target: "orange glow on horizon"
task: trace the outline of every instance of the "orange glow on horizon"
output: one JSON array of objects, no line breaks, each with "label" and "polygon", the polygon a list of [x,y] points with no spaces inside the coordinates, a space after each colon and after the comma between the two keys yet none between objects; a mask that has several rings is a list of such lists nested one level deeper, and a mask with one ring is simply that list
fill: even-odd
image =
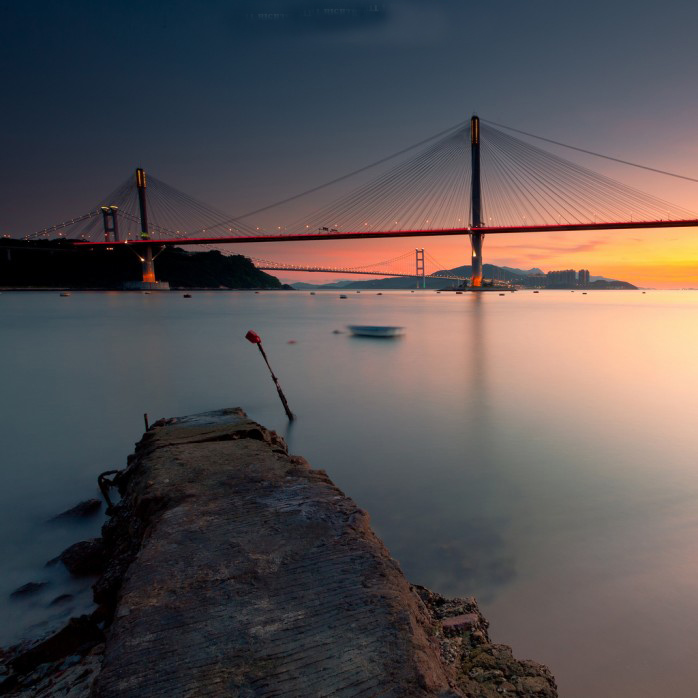
[{"label": "orange glow on horizon", "polygon": [[[589,269],[592,276],[602,276],[630,282],[638,286],[673,289],[698,286],[698,228],[644,231],[573,232],[541,234],[507,234],[485,236],[483,250],[483,263],[522,269],[540,268],[544,272],[563,269]],[[447,269],[470,264],[471,256],[470,242],[467,236],[462,237],[363,241],[346,240],[311,243],[280,243],[253,245],[243,251],[244,255],[288,263],[336,267],[356,267],[393,258],[411,251],[415,246],[424,247],[427,255],[427,273],[433,270],[428,257],[436,258]],[[367,279],[372,277],[347,275],[340,272],[327,273],[278,271],[271,274],[284,278],[313,283],[325,283],[343,279]],[[411,269],[416,264],[409,257],[404,264]]]}]

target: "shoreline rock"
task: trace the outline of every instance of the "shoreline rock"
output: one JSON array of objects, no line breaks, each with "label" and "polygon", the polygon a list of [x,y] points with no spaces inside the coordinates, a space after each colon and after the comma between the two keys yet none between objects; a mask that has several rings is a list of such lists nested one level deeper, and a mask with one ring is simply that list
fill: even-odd
[{"label": "shoreline rock", "polygon": [[70,692],[74,698],[260,694],[277,687],[281,695],[325,695],[354,686],[398,696],[492,698],[496,696],[555,698],[558,694],[552,673],[538,662],[515,660],[509,647],[491,643],[486,622],[473,598],[450,599],[409,582],[370,527],[368,515],[334,485],[323,470],[313,470],[304,459],[288,454],[284,440],[234,409],[158,421],[144,435],[115,482],[122,497],[102,529],[102,539],[86,543],[99,551],[105,567],[93,588],[97,611],[75,620],[49,638],[0,653],[0,695],[29,692],[38,698]]}]

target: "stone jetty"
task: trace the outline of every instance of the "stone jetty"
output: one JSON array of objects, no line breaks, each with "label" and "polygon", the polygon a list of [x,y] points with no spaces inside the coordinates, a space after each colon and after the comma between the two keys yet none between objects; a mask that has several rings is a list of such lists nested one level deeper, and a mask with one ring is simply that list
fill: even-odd
[{"label": "stone jetty", "polygon": [[228,409],[186,417],[158,421],[146,432],[126,466],[113,480],[122,499],[110,509],[101,540],[91,542],[103,547],[104,568],[93,590],[98,609],[91,615],[75,619],[57,635],[1,654],[0,694],[119,698],[198,696],[299,696],[488,697],[509,696],[549,698],[557,696],[554,678],[543,664],[515,659],[507,646],[490,643],[486,622],[473,598],[449,599],[410,583],[370,527],[369,516],[335,486],[324,471],[312,469],[304,459],[289,454],[282,438],[247,418],[241,409]]}]

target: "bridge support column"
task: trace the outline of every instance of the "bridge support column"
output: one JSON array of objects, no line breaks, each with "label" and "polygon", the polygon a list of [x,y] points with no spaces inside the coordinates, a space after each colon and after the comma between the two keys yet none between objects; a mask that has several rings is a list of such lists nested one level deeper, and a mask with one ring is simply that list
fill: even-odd
[{"label": "bridge support column", "polygon": [[[471,229],[476,229],[482,227],[482,209],[480,167],[480,144],[479,119],[475,114],[471,119]],[[483,275],[482,248],[484,237],[484,233],[472,232],[470,236],[472,251],[472,267],[471,286],[475,288],[481,287]]]},{"label": "bridge support column", "polygon": [[155,275],[152,248],[149,244],[145,250],[142,265],[142,279],[143,283],[153,284],[157,284]]},{"label": "bridge support column", "polygon": [[483,233],[471,233],[472,261],[472,274],[471,283],[472,287],[480,287],[482,284],[483,273],[482,252],[483,241],[485,237]]}]

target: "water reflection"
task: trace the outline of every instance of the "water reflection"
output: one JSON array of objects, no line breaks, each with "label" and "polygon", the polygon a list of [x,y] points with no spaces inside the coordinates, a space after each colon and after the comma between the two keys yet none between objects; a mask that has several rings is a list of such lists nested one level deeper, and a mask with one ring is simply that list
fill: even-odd
[{"label": "water reflection", "polygon": [[[378,518],[394,555],[401,563],[409,578],[446,594],[459,595],[477,593],[482,602],[492,601],[499,589],[511,583],[516,578],[515,553],[508,543],[506,534],[513,524],[506,508],[506,485],[497,446],[497,430],[488,380],[490,367],[488,345],[491,340],[488,318],[487,300],[482,293],[472,293],[463,298],[459,313],[452,319],[461,325],[457,334],[463,337],[462,345],[453,354],[454,363],[461,369],[452,373],[458,396],[456,403],[452,405],[462,437],[455,451],[448,449],[438,469],[445,475],[429,491],[417,490],[420,500],[413,502],[408,516],[403,511],[413,497],[408,494],[389,502]],[[434,435],[424,434],[431,448],[436,449]],[[435,371],[443,372],[445,361],[435,364]],[[391,516],[390,525],[386,521],[386,512]]]}]

